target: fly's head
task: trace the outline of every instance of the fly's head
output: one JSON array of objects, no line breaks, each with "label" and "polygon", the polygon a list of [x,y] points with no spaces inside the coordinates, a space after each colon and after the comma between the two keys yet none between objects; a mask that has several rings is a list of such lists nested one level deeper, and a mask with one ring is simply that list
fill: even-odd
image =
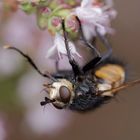
[{"label": "fly's head", "polygon": [[45,88],[45,92],[46,90],[48,94],[48,97],[45,97],[45,101],[42,101],[40,104],[43,106],[49,103],[52,103],[56,108],[61,109],[65,108],[68,104],[69,105],[74,97],[73,87],[71,82],[65,79],[60,79],[59,81],[55,82],[54,82],[51,84],[44,84]]}]

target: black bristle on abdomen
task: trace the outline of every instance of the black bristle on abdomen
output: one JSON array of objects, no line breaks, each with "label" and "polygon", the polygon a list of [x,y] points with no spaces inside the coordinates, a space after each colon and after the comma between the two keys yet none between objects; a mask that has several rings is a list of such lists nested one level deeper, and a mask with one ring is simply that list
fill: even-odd
[{"label": "black bristle on abdomen", "polygon": [[107,100],[111,98],[110,97],[106,98],[107,97],[97,96],[93,96],[90,94],[89,94],[85,96],[80,96],[72,100],[74,101],[69,105],[69,107],[71,110],[80,111],[82,112],[83,110],[84,112],[87,111],[94,110],[95,109],[101,105],[105,103],[106,103]]}]

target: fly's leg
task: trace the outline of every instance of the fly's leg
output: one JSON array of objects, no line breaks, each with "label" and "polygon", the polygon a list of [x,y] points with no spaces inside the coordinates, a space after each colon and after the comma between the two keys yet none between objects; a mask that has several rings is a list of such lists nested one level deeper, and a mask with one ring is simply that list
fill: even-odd
[{"label": "fly's leg", "polygon": [[82,74],[82,70],[81,69],[77,63],[71,55],[69,47],[68,38],[67,32],[66,32],[64,20],[62,20],[62,26],[64,37],[65,45],[68,57],[70,65],[72,66],[72,71],[73,69],[75,80],[76,78],[76,77]]}]

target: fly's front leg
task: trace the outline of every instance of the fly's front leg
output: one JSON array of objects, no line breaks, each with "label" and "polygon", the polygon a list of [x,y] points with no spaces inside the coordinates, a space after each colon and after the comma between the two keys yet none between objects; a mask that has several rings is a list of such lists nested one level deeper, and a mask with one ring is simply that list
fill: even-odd
[{"label": "fly's front leg", "polygon": [[10,46],[6,49],[9,49],[14,50],[23,56],[35,70],[42,76],[52,80],[52,81],[56,81],[58,80],[54,78],[50,73],[46,71],[46,73],[41,72],[40,70],[33,61],[30,57],[17,48]]},{"label": "fly's front leg", "polygon": [[82,40],[85,44],[86,46],[93,50],[96,56],[97,57],[101,57],[101,56],[100,52],[96,49],[96,43],[95,45],[96,39],[95,37],[93,41],[94,42],[94,46],[89,42],[87,41],[84,35],[83,30],[80,19],[76,16],[77,22],[78,20],[79,28],[79,32]]},{"label": "fly's front leg", "polygon": [[62,26],[64,37],[65,45],[68,57],[70,65],[71,65],[73,70],[75,79],[76,79],[76,77],[82,74],[82,71],[77,63],[71,55],[69,46],[67,33],[65,29],[65,24],[63,19],[62,21]]},{"label": "fly's front leg", "polygon": [[83,71],[86,72],[90,70],[91,69],[95,68],[96,65],[99,64],[111,56],[112,52],[112,48],[107,38],[99,33],[97,30],[97,29],[96,27],[96,32],[98,37],[104,45],[106,47],[107,51],[107,52],[102,55],[101,57],[97,57],[93,59],[83,67]]},{"label": "fly's front leg", "polygon": [[[95,58],[94,58],[84,66],[82,70],[83,70],[84,73],[91,69],[95,67],[95,65],[101,61],[101,56],[100,52],[95,48],[97,47],[95,47],[90,43],[87,41],[84,35],[81,23],[80,19],[77,17],[76,18],[79,24],[79,31],[82,39],[86,45],[87,47],[91,48],[94,52],[96,56]],[[95,37],[95,41],[96,43],[96,39]]]},{"label": "fly's front leg", "polygon": [[86,72],[90,70],[91,69],[95,68],[96,65],[101,63],[103,61],[110,57],[112,53],[112,48],[109,42],[106,37],[100,34],[97,30],[96,28],[96,32],[98,37],[104,45],[106,47],[107,51],[107,52],[102,55],[101,57],[97,57],[93,59],[83,67],[83,71]]},{"label": "fly's front leg", "polygon": [[[88,47],[90,48],[95,52],[96,56],[95,58],[94,58],[88,63],[83,67],[83,72],[85,72],[89,71],[89,70],[94,68],[95,66],[103,61],[109,57],[110,57],[110,56],[112,53],[112,48],[109,42],[106,37],[101,35],[98,31],[96,27],[95,29],[97,36],[101,41],[107,49],[108,50],[105,54],[101,55],[101,54],[96,48],[96,46],[94,42],[95,47],[91,44],[85,39],[81,23],[80,19],[77,17],[76,18],[79,24],[79,31],[83,41],[84,41],[87,46]],[[94,38],[95,40],[96,43],[96,38]]]}]

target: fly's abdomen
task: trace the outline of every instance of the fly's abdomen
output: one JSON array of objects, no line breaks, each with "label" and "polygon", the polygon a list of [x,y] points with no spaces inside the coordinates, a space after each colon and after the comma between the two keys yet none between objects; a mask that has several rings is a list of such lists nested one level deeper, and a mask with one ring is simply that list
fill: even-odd
[{"label": "fly's abdomen", "polygon": [[[125,71],[124,67],[118,64],[106,64],[102,66],[95,71],[95,75],[96,77],[99,81],[99,84],[98,82],[97,87],[99,91],[110,90],[112,89],[120,86],[124,83],[125,79]],[[108,92],[103,93],[103,96],[113,96],[113,93],[110,91]]]}]

